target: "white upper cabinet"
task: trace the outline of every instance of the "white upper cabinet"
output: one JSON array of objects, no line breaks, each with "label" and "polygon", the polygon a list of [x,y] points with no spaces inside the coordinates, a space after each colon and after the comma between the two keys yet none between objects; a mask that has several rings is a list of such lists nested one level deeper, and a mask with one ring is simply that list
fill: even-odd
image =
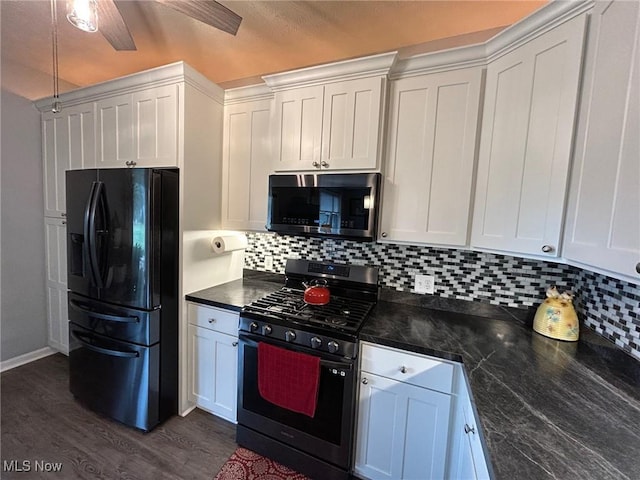
[{"label": "white upper cabinet", "polygon": [[323,86],[311,86],[276,92],[273,119],[273,132],[274,146],[273,169],[277,171],[320,169],[322,124],[323,92]]},{"label": "white upper cabinet", "polygon": [[478,114],[482,82],[482,67],[475,67],[398,79],[390,83],[390,119],[388,133],[382,209],[381,240],[454,245],[465,245],[467,241],[478,122]]},{"label": "white upper cabinet", "polygon": [[91,168],[95,166],[95,115],[93,102],[66,108],[55,114],[51,112],[43,113],[42,119],[43,160],[45,216],[50,217],[61,217],[65,215],[66,206],[65,191],[65,170]]},{"label": "white upper cabinet", "polygon": [[534,255],[557,256],[561,233],[568,172],[580,74],[586,15],[579,15],[488,63],[471,242],[471,246]]},{"label": "white upper cabinet", "polygon": [[322,143],[320,169],[376,169],[378,165],[380,137],[380,130],[384,97],[383,92],[386,85],[386,79],[382,77],[374,77],[328,84],[324,88],[324,103],[322,129]]},{"label": "white upper cabinet", "polygon": [[393,52],[263,77],[268,86],[275,92],[273,116],[273,171],[379,170],[382,138],[381,127],[383,123],[387,75],[397,53]]},{"label": "white upper cabinet", "polygon": [[270,141],[270,119],[273,102],[269,98],[225,105],[224,114],[224,130],[222,176],[222,228],[233,230],[255,230],[264,231],[267,217],[268,177],[272,169]]},{"label": "white upper cabinet", "polygon": [[596,2],[590,26],[576,142],[563,254],[568,259],[629,277],[636,280],[640,278],[640,23],[640,3],[622,1],[604,2]]},{"label": "white upper cabinet", "polygon": [[178,131],[178,84],[146,89],[134,93],[114,96],[96,102],[97,118],[98,146],[97,165],[102,168],[132,166],[145,167],[177,166],[178,162],[177,153]]}]

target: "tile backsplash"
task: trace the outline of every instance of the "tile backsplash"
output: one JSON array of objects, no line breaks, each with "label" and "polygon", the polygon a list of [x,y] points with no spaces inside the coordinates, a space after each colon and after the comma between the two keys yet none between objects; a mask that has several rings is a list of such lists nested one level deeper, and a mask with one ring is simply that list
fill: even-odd
[{"label": "tile backsplash", "polygon": [[271,256],[273,260],[272,272],[283,273],[287,257],[371,265],[380,268],[381,286],[401,291],[412,292],[414,274],[435,275],[435,294],[442,297],[484,302],[496,305],[515,307],[530,307],[540,303],[548,286],[555,284],[559,290],[571,290],[576,293],[575,304],[577,312],[584,323],[636,358],[640,359],[640,286],[575,267],[541,260],[526,259],[492,253],[410,245],[371,243],[260,233],[247,233],[249,245],[245,253],[245,268],[265,271],[265,256]]}]

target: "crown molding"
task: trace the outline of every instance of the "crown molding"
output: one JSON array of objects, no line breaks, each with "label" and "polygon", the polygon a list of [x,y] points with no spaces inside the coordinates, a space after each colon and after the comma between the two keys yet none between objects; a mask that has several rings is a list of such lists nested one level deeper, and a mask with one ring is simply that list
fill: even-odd
[{"label": "crown molding", "polygon": [[380,54],[305,68],[276,74],[268,75],[262,77],[265,82],[274,92],[284,89],[328,83],[338,81],[384,75],[388,75],[397,58],[397,51]]},{"label": "crown molding", "polygon": [[265,84],[261,83],[262,84],[251,85],[224,90],[224,104],[227,105],[252,101],[273,99],[274,95],[273,91]]},{"label": "crown molding", "polygon": [[[180,61],[140,72],[60,94],[59,100],[64,108],[80,104],[99,100],[116,95],[126,94],[150,88],[168,85],[183,82],[199,90],[221,104],[224,104],[224,90],[215,84],[184,62]],[[34,101],[36,108],[42,112],[49,111],[54,97],[47,97]]]},{"label": "crown molding", "polygon": [[398,61],[389,77],[393,79],[455,69],[479,66],[483,66],[571,19],[590,10],[595,5],[595,0],[554,0],[535,12],[507,28],[485,42],[467,46],[460,47],[413,56]]}]

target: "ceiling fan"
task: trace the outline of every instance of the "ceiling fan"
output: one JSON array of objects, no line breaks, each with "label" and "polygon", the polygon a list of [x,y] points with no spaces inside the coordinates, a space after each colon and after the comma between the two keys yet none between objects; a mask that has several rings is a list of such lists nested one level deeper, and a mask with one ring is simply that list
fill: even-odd
[{"label": "ceiling fan", "polygon": [[[67,16],[72,24],[84,30],[91,31],[98,30],[113,47],[116,51],[127,51],[136,50],[135,43],[123,18],[114,0],[67,0]],[[151,0],[175,10],[192,18],[233,35],[236,33],[243,18],[238,15],[215,0]],[[97,16],[99,20],[99,29],[96,25],[87,27],[86,20],[80,17],[84,14]]]}]

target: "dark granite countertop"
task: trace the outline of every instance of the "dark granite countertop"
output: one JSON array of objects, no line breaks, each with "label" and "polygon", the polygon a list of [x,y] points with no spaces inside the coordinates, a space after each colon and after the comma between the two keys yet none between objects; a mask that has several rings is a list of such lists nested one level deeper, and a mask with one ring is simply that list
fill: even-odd
[{"label": "dark granite countertop", "polygon": [[[496,479],[636,479],[640,472],[640,363],[608,341],[587,328],[582,328],[580,342],[559,342],[540,335],[531,330],[532,311],[383,290],[380,300],[362,329],[360,339],[464,363],[484,439]],[[277,289],[283,284],[282,276],[246,272],[244,279],[190,294],[186,300],[238,310],[245,304]]]}]

